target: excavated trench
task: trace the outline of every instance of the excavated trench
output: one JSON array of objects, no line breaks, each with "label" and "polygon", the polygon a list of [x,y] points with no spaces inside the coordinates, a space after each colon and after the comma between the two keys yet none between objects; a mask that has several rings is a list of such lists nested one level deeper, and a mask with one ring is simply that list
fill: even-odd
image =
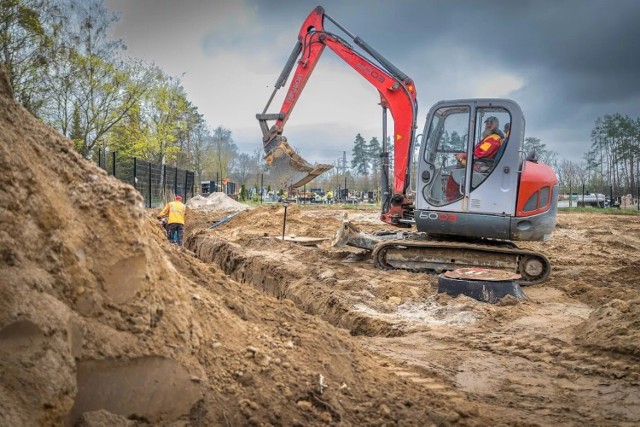
[{"label": "excavated trench", "polygon": [[310,314],[318,316],[335,326],[347,329],[354,335],[395,337],[405,335],[406,331],[399,324],[372,317],[360,311],[354,310],[353,303],[342,295],[328,288],[332,283],[320,274],[314,274],[313,269],[291,267],[267,256],[264,251],[252,250],[235,243],[211,236],[202,231],[190,235],[185,242],[185,246],[196,254],[201,261],[217,265],[231,278],[239,282],[252,285],[257,289],[279,299],[286,298],[295,303],[298,308]]}]

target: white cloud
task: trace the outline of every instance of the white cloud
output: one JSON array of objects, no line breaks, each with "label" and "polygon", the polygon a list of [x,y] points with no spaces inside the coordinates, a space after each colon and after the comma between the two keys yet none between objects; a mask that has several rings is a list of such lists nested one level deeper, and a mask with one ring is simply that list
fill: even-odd
[{"label": "white cloud", "polygon": [[[129,48],[128,54],[157,64],[171,75],[180,76],[190,98],[212,126],[222,125],[231,129],[241,150],[252,151],[261,145],[261,136],[255,114],[261,111],[272,91],[272,87],[296,40],[300,24],[316,4],[303,1],[280,7],[279,12],[269,14],[272,8],[265,2],[261,10],[249,0],[194,0],[187,2],[144,0],[106,0],[107,6],[122,11],[121,21],[114,29],[114,34],[124,39]],[[353,2],[337,2],[329,11],[341,22],[349,27],[355,26],[366,40],[377,39],[375,47],[415,80],[419,100],[418,133],[422,131],[426,114],[431,105],[439,100],[478,97],[513,97],[520,103],[527,118],[527,135],[538,136],[552,148],[567,156],[587,150],[590,128],[584,128],[606,108],[634,115],[638,104],[635,99],[628,106],[591,104],[565,111],[561,109],[557,90],[540,78],[542,72],[547,70],[543,61],[538,65],[525,64],[516,72],[508,59],[486,49],[473,50],[474,41],[460,42],[464,34],[436,32],[427,28],[412,32],[403,27],[393,34],[393,42],[406,34],[406,42],[396,50],[391,42],[386,43],[389,28],[377,32],[368,22],[380,22],[381,8],[367,11],[371,16],[361,17],[362,7]],[[284,133],[309,161],[333,162],[343,149],[349,153],[356,133],[361,132],[366,139],[381,134],[379,98],[377,91],[326,48],[324,54],[291,116]],[[268,111],[278,111],[287,88],[284,87]]]},{"label": "white cloud", "polygon": [[473,96],[476,97],[507,97],[515,91],[523,87],[523,80],[514,75],[504,73],[496,74],[490,76],[486,76],[476,84],[476,87]]}]

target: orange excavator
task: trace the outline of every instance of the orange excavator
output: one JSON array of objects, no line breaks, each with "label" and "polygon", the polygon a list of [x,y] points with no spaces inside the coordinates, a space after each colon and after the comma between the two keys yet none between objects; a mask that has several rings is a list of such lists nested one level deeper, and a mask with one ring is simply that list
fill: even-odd
[{"label": "orange excavator", "polygon": [[[463,99],[437,102],[429,111],[421,138],[417,138],[417,99],[414,81],[359,37],[352,34],[318,5],[308,16],[301,27],[296,44],[276,83],[274,91],[262,113],[256,115],[261,127],[266,158],[273,168],[287,167],[306,174],[294,186],[302,185],[330,169],[332,165],[311,165],[292,149],[282,134],[287,121],[326,46],[378,90],[382,109],[382,134],[381,175],[382,205],[381,220],[398,229],[374,234],[362,233],[346,221],[336,235],[335,244],[347,244],[371,250],[377,268],[438,272],[470,267],[508,270],[521,276],[520,284],[537,284],[549,279],[550,264],[545,255],[516,247],[513,241],[548,241],[555,226],[557,210],[557,177],[549,166],[536,162],[535,153],[525,154],[523,150],[525,118],[517,102],[505,99]],[[266,113],[277,91],[284,86],[296,63],[295,71],[279,113]],[[390,173],[387,131],[387,111],[393,117],[393,177]],[[490,156],[480,156],[489,132],[497,142]],[[325,18],[365,53],[358,52],[345,38],[325,29]]]}]

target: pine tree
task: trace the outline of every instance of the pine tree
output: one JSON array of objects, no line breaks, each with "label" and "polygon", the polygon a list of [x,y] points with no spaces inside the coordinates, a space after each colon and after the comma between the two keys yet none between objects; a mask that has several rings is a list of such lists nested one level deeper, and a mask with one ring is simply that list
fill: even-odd
[{"label": "pine tree", "polygon": [[373,180],[374,189],[378,190],[380,180],[381,160],[380,155],[382,152],[382,148],[380,143],[376,137],[373,137],[369,142],[367,150],[368,157],[371,165]]},{"label": "pine tree", "polygon": [[382,148],[380,143],[376,137],[373,137],[369,142],[367,149],[367,153],[371,164],[374,169],[375,166],[380,164],[380,155],[382,151]]},{"label": "pine tree", "polygon": [[74,142],[74,146],[79,150],[85,145],[85,138],[83,134],[82,129],[81,117],[79,109],[77,102],[76,101],[73,108],[71,129],[70,131],[69,138]]},{"label": "pine tree", "polygon": [[362,175],[368,175],[369,171],[369,160],[368,149],[366,141],[359,133],[357,133],[352,152],[351,168],[354,169],[357,174]]}]

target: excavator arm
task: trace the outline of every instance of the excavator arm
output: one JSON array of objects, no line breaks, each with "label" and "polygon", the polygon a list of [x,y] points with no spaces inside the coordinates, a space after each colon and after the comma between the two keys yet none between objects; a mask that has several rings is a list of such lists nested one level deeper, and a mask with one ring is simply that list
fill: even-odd
[{"label": "excavator arm", "polygon": [[[404,195],[409,184],[409,170],[412,142],[414,138],[417,110],[416,91],[412,80],[358,37],[353,35],[327,14],[322,7],[318,6],[308,16],[301,27],[296,44],[284,68],[277,81],[273,92],[263,112],[256,115],[263,133],[263,140],[267,161],[273,159],[274,154],[281,155],[287,152],[291,157],[291,164],[298,165],[305,161],[290,148],[282,135],[284,127],[293,109],[325,48],[328,47],[378,90],[383,110],[383,134],[382,175],[383,203],[382,221],[403,226],[398,220],[402,218],[410,203]],[[394,123],[394,170],[393,189],[390,188],[388,172],[389,168],[386,138],[386,110],[390,110]],[[266,114],[277,90],[284,86],[297,60],[297,66],[279,113]],[[372,57],[374,61],[368,59],[354,50],[344,39],[335,34],[325,31],[324,24],[325,17],[333,23],[350,37],[354,43]],[[267,120],[275,120],[275,124],[269,128]]]}]

